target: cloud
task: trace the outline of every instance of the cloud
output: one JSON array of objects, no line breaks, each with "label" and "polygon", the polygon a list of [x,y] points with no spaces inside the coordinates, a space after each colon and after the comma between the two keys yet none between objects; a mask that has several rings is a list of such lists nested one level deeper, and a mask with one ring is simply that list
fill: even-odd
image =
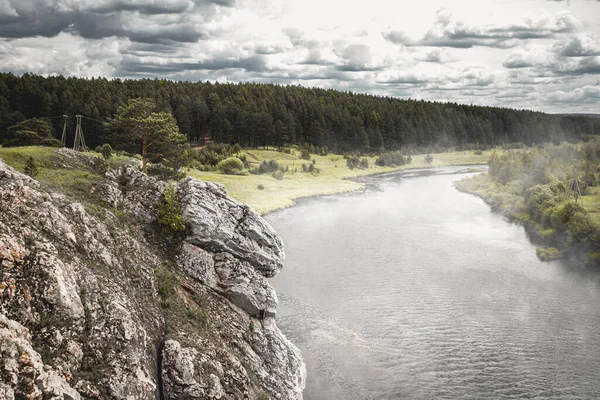
[{"label": "cloud", "polygon": [[368,46],[361,44],[351,44],[344,49],[341,55],[342,65],[336,66],[336,69],[340,71],[354,72],[367,71],[373,71],[381,69],[383,66],[375,66],[372,61],[372,55],[371,50]]},{"label": "cloud", "polygon": [[574,32],[580,24],[570,13],[560,13],[554,16],[541,15],[537,19],[525,18],[517,23],[498,26],[490,25],[475,25],[455,20],[447,10],[443,9],[437,12],[437,19],[433,27],[419,40],[412,40],[404,32],[392,30],[383,33],[384,38],[393,43],[408,46],[420,46],[447,47],[463,49],[479,46],[505,49],[518,46],[520,41],[531,39],[542,39],[555,37],[559,34]]},{"label": "cloud", "polygon": [[579,57],[596,56],[600,55],[600,39],[598,36],[591,34],[584,34],[572,38],[565,42],[558,43],[554,46],[559,55],[565,57]]},{"label": "cloud", "polygon": [[437,48],[427,53],[423,56],[418,59],[421,61],[433,63],[445,63],[451,61],[451,59],[442,49],[438,48]]},{"label": "cloud", "polygon": [[235,0],[169,0],[165,1],[151,0],[102,0],[92,2],[88,0],[0,0],[0,37],[8,38],[45,37],[54,37],[63,32],[73,32],[87,39],[100,39],[115,36],[129,39],[135,42],[152,43],[188,43],[208,38],[206,25],[215,14],[214,8],[220,6],[230,7],[235,4]]}]

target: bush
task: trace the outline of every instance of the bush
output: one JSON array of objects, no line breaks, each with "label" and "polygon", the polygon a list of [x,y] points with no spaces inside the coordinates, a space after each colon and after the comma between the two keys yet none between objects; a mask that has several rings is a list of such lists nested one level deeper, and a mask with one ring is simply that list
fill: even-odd
[{"label": "bush", "polygon": [[13,138],[4,142],[3,147],[33,146],[35,145],[42,146],[57,147],[61,147],[62,143],[58,140],[54,138],[43,137],[32,131],[23,130],[15,132]]},{"label": "bush", "polygon": [[173,185],[171,183],[165,190],[163,194],[163,199],[157,205],[158,222],[165,232],[170,235],[175,235],[181,232],[185,231],[186,227],[183,219],[181,205],[176,193]]},{"label": "bush", "polygon": [[544,247],[540,247],[536,249],[536,254],[538,258],[542,261],[551,261],[560,258],[560,254],[559,250],[553,247],[549,247],[543,248]]},{"label": "bush", "polygon": [[356,155],[349,155],[347,158],[347,166],[352,170],[357,167],[359,166],[360,160],[358,156]]},{"label": "bush", "polygon": [[33,178],[38,175],[39,171],[39,169],[35,160],[33,157],[28,157],[24,168],[24,173],[28,175]]},{"label": "bush", "polygon": [[104,159],[109,160],[112,155],[113,150],[110,144],[106,143],[100,148],[100,153],[101,153]]},{"label": "bush", "polygon": [[300,157],[301,159],[310,160],[311,156],[309,151],[305,149],[303,149]]},{"label": "bush", "polygon": [[427,154],[424,159],[425,163],[429,164],[433,161],[433,157],[429,154]]},{"label": "bush", "polygon": [[272,173],[272,177],[278,180],[283,180],[284,176],[284,173],[282,171],[278,170]]},{"label": "bush", "polygon": [[367,169],[369,165],[368,159],[366,158],[362,158],[361,160],[360,158],[359,167],[362,169]]},{"label": "bush", "polygon": [[230,157],[221,161],[216,165],[217,169],[223,173],[228,174],[240,174],[243,172],[244,168],[243,162],[239,158],[235,157]]},{"label": "bush", "polygon": [[258,184],[257,189],[260,190],[264,190],[265,188],[266,187],[262,184]]},{"label": "bush", "polygon": [[283,172],[284,168],[281,166],[279,164],[276,160],[270,160],[268,161],[264,160],[261,164],[256,172],[259,174],[268,173],[273,172],[279,170]]}]

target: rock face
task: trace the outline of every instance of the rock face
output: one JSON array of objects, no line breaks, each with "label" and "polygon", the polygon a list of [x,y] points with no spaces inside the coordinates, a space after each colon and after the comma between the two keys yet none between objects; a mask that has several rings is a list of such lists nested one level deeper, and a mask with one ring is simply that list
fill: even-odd
[{"label": "rock face", "polygon": [[283,266],[284,254],[282,240],[269,224],[261,218],[248,206],[238,202],[228,196],[223,186],[216,183],[199,181],[191,178],[187,178],[179,184],[178,189],[182,201],[184,218],[190,229],[190,234],[187,241],[198,246],[214,252],[227,252],[239,259],[247,261],[264,276],[271,277],[278,273]]},{"label": "rock face", "polygon": [[[70,202],[63,194],[43,192],[37,182],[13,169],[0,160],[0,363],[0,398],[105,399],[245,399],[260,398],[301,399],[305,378],[305,369],[298,350],[281,334],[274,321],[278,298],[266,279],[282,269],[284,254],[281,240],[269,225],[246,206],[231,199],[219,185],[188,179],[177,186],[190,234],[174,253],[165,251],[164,239],[157,233],[155,206],[168,184],[142,174],[133,164],[115,170],[101,171],[104,178],[90,185],[90,191],[100,190],[103,208],[95,206],[93,216],[83,204]],[[59,154],[84,161],[91,169],[106,166],[86,156],[63,149]]]}]

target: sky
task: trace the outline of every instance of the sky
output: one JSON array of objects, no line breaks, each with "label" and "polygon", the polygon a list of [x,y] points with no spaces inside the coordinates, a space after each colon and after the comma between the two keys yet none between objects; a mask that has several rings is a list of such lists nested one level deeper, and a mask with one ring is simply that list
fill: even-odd
[{"label": "sky", "polygon": [[223,82],[255,82],[325,88],[404,98],[538,110],[553,113],[600,113],[600,0],[416,0],[412,1],[390,0],[353,1],[349,0],[0,0],[0,71],[21,74],[27,72],[45,75],[118,78],[162,78],[176,80]]}]

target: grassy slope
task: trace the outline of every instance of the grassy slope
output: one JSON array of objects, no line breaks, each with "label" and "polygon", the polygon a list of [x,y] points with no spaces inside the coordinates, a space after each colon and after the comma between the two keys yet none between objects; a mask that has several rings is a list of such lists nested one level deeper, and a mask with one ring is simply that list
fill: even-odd
[{"label": "grassy slope", "polygon": [[[294,205],[294,200],[299,198],[361,190],[365,185],[348,179],[368,175],[386,173],[411,168],[441,167],[451,165],[467,165],[486,164],[491,152],[487,151],[480,155],[475,155],[472,151],[432,154],[434,161],[430,164],[424,163],[424,155],[416,155],[412,157],[412,163],[398,168],[382,167],[375,165],[376,157],[369,157],[369,168],[364,170],[357,168],[351,171],[346,165],[346,161],[341,155],[334,155],[322,156],[312,155],[316,160],[315,166],[322,171],[318,174],[314,174],[299,172],[294,173],[294,168],[301,172],[303,163],[309,165],[311,161],[299,159],[299,153],[291,154],[286,154],[272,150],[246,150],[250,162],[258,164],[265,160],[277,160],[279,164],[289,167],[290,172],[286,173],[283,180],[278,181],[269,174],[239,176],[193,170],[188,171],[188,175],[204,180],[218,182],[224,185],[231,196],[252,206],[258,213],[262,214]],[[259,184],[264,186],[263,190],[258,189]]]},{"label": "grassy slope", "polygon": [[[17,170],[23,173],[27,157],[34,157],[40,173],[34,178],[41,183],[43,189],[63,194],[72,201],[83,203],[87,211],[99,216],[103,214],[98,206],[102,201],[92,189],[93,185],[103,178],[101,174],[89,165],[57,153],[58,148],[33,146],[5,148],[0,147],[0,158]],[[113,156],[107,163],[114,168],[127,162],[130,158]],[[100,157],[99,153],[89,152],[84,154],[92,158]]]}]

